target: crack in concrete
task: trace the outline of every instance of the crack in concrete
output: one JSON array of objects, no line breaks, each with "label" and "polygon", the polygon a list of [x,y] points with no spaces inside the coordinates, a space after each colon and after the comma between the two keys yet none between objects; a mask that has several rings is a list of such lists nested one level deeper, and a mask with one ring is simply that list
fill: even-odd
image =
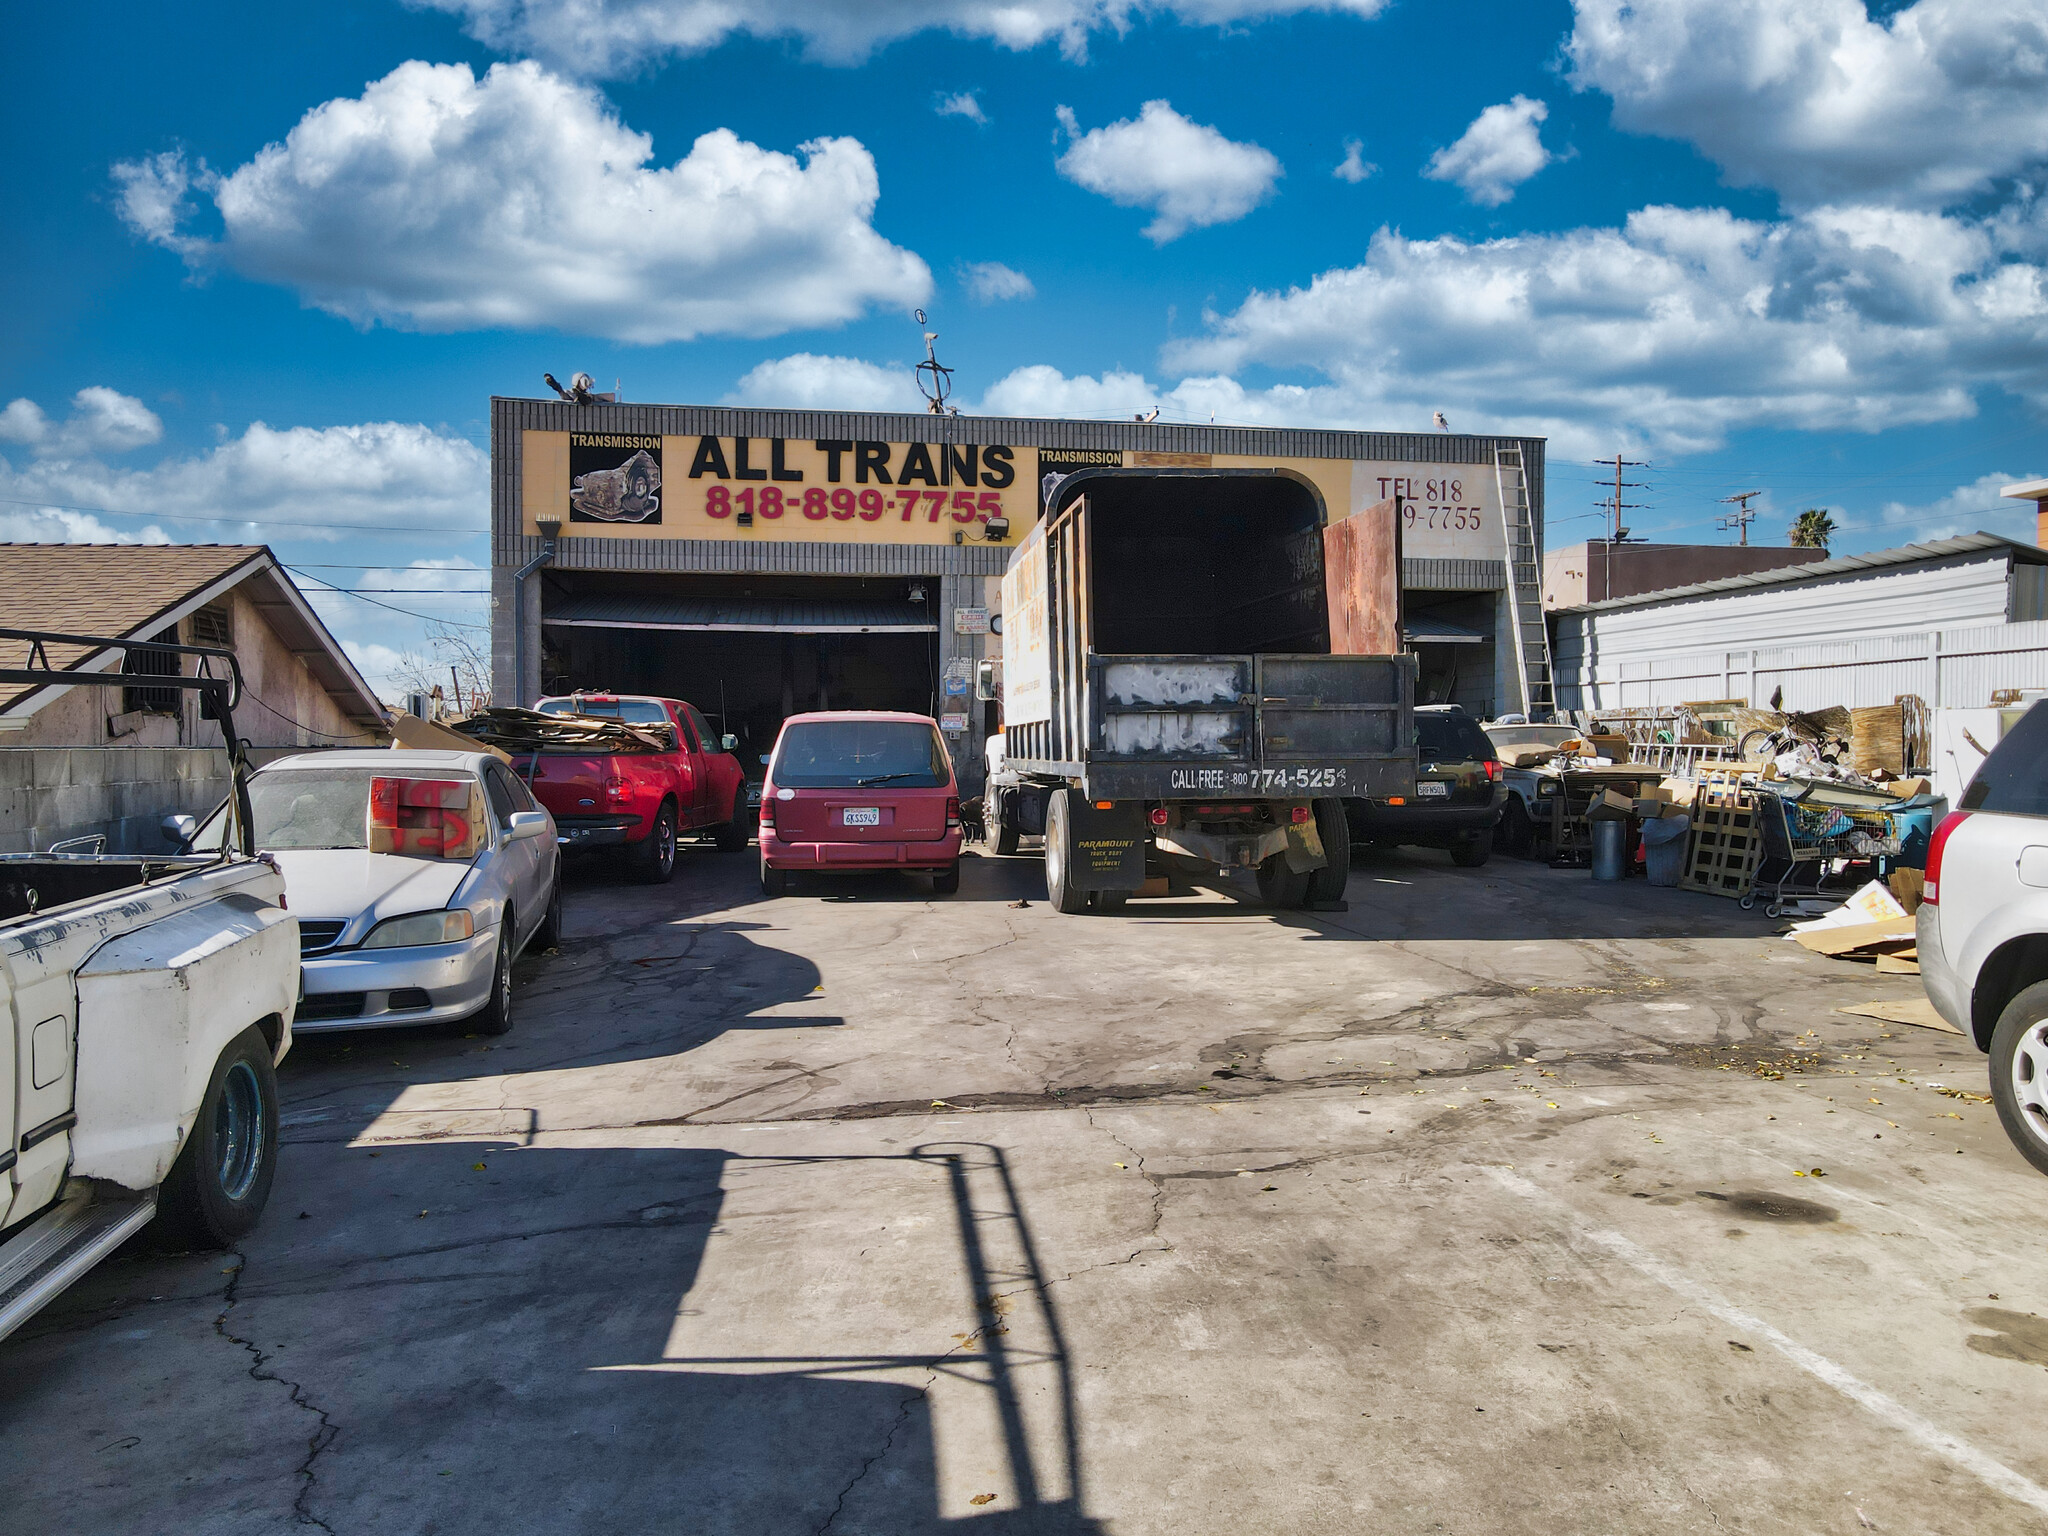
[{"label": "crack in concrete", "polygon": [[307,1453],[294,1472],[301,1483],[292,1505],[298,1524],[314,1526],[334,1536],[334,1528],[310,1510],[310,1500],[317,1478],[313,1463],[334,1444],[341,1430],[326,1410],[308,1399],[301,1384],[283,1377],[268,1368],[275,1352],[265,1352],[253,1342],[228,1330],[227,1318],[239,1301],[239,1291],[248,1263],[246,1255],[237,1249],[234,1255],[238,1262],[223,1293],[223,1307],[213,1322],[217,1336],[244,1349],[253,1358],[247,1372],[252,1380],[277,1383],[286,1387],[292,1405],[316,1416],[319,1422],[307,1443]]},{"label": "crack in concrete", "polygon": [[928,1399],[930,1389],[940,1374],[936,1365],[928,1368],[926,1380],[922,1386],[908,1390],[882,1446],[871,1456],[865,1459],[852,1478],[841,1490],[830,1512],[813,1536],[826,1536],[842,1514],[847,1499],[870,1472],[890,1451],[918,1402]]}]

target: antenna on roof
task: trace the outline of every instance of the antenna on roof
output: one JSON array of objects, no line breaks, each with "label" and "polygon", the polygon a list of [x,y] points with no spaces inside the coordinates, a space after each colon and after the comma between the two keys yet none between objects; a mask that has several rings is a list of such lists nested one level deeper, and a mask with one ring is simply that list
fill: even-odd
[{"label": "antenna on roof", "polygon": [[[929,413],[939,415],[959,415],[958,409],[945,404],[952,387],[951,377],[953,370],[938,363],[935,356],[934,343],[938,338],[936,332],[924,331],[924,339],[928,357],[914,369],[914,376],[921,392],[926,399]],[[920,308],[914,311],[915,320],[922,328],[926,323],[926,313]]]}]

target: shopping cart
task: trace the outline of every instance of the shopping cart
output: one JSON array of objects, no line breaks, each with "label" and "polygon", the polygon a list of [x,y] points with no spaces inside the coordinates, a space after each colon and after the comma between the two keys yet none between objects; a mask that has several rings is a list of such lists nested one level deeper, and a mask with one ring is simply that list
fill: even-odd
[{"label": "shopping cart", "polygon": [[1800,803],[1810,787],[1788,795],[1758,784],[1754,792],[1754,825],[1760,842],[1759,859],[1739,902],[1745,910],[1753,908],[1759,889],[1768,887],[1768,916],[1780,917],[1792,901],[1845,899],[1880,872],[1884,863],[1899,852],[1899,843],[1885,812],[1825,804]]}]

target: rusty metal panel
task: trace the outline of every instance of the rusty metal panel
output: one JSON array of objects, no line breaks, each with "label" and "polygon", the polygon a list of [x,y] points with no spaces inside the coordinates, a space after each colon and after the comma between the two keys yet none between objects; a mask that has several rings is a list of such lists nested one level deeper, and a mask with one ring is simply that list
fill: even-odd
[{"label": "rusty metal panel", "polygon": [[1325,586],[1329,611],[1330,651],[1332,655],[1386,655],[1401,651],[1401,499],[1398,495],[1374,504],[1349,517],[1330,524],[1323,529]]}]

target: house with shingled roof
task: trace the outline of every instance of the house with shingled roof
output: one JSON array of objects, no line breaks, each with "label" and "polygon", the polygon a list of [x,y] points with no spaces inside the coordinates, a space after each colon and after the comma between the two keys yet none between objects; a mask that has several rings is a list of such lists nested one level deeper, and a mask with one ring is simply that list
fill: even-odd
[{"label": "house with shingled roof", "polygon": [[[234,652],[245,683],[235,722],[257,763],[300,750],[379,744],[388,739],[385,708],[267,547],[231,545],[77,545],[0,543],[0,627],[217,646]],[[130,657],[121,650],[55,643],[45,647],[49,662],[79,681],[0,687],[0,852],[35,851],[74,839],[101,837],[106,852],[162,852],[161,819],[168,814],[203,814],[227,795],[229,781],[226,746],[195,692],[163,687],[159,668],[196,669],[196,658]],[[28,645],[0,639],[0,666],[26,666]]]}]

